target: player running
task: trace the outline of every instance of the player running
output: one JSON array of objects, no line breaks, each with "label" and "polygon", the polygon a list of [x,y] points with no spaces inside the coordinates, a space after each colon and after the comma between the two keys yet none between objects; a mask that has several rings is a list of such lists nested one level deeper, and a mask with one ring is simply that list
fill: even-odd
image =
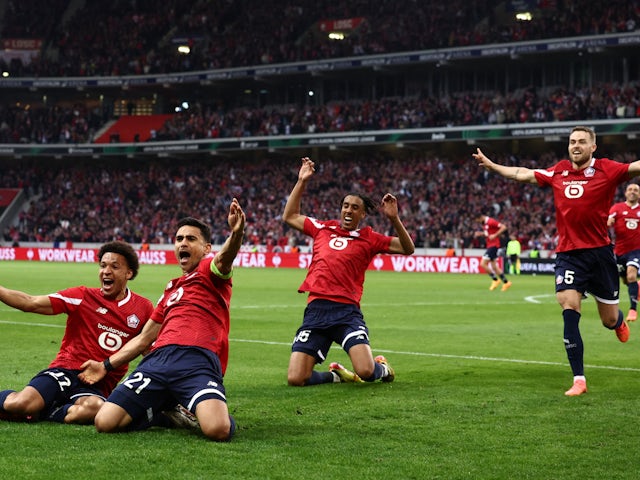
[{"label": "player running", "polygon": [[473,156],[481,166],[506,178],[521,182],[551,187],[553,192],[559,241],[556,251],[555,278],[557,300],[561,307],[564,324],[564,342],[568,358],[573,374],[573,385],[564,395],[576,396],[587,392],[586,379],[584,373],[584,355],[583,342],[579,328],[582,298],[587,291],[595,297],[601,322],[605,327],[614,331],[621,342],[628,342],[629,329],[619,308],[619,281],[617,265],[607,228],[607,217],[618,185],[640,174],[640,161],[624,164],[605,158],[596,159],[593,155],[596,149],[596,135],[592,128],[577,125],[571,130],[568,146],[569,159],[561,160],[555,165],[546,169],[531,169],[523,167],[498,165],[491,160],[478,148]]}]

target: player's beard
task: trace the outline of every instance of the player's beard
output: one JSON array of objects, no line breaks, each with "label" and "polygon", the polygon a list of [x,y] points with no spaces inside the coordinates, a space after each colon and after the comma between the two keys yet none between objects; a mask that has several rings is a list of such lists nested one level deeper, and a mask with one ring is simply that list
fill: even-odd
[{"label": "player's beard", "polygon": [[587,152],[581,152],[577,157],[575,154],[571,154],[571,160],[572,162],[578,169],[582,167],[588,162],[589,162],[591,158],[591,154]]}]

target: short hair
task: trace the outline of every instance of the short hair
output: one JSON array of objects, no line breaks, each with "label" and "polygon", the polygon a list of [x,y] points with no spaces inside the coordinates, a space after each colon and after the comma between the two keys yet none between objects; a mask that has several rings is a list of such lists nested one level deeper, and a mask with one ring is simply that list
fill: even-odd
[{"label": "short hair", "polygon": [[577,131],[586,132],[589,136],[592,142],[596,144],[596,135],[595,130],[591,128],[586,126],[576,126],[571,130],[571,134]]},{"label": "short hair", "polygon": [[132,271],[131,281],[137,276],[139,268],[139,259],[137,254],[131,245],[122,241],[112,241],[102,245],[97,256],[100,263],[105,253],[114,253],[119,254],[124,257],[130,270]]},{"label": "short hair", "polygon": [[350,193],[345,195],[342,199],[340,204],[343,204],[347,196],[354,196],[360,198],[363,202],[363,204],[365,209],[365,213],[369,214],[369,213],[377,211],[377,205],[372,199],[365,195],[358,193]]},{"label": "short hair", "polygon": [[176,231],[184,226],[191,226],[195,227],[199,229],[206,243],[210,243],[212,237],[211,228],[205,223],[193,217],[184,217],[178,221]]}]

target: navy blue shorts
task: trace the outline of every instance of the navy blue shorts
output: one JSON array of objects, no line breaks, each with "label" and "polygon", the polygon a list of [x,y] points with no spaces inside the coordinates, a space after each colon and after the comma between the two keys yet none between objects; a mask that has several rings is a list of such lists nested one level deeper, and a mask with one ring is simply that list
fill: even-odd
[{"label": "navy blue shorts", "polygon": [[584,249],[558,253],[555,265],[556,292],[570,289],[575,290],[583,294],[589,292],[601,303],[615,304],[619,303],[619,278],[615,255],[610,245],[591,249]]},{"label": "navy blue shorts", "polygon": [[640,270],[640,250],[635,250],[622,255],[616,257],[620,277],[626,278],[626,271],[628,266],[632,266],[639,270]]},{"label": "navy blue shorts", "polygon": [[485,253],[483,255],[484,258],[488,258],[490,260],[496,260],[498,256],[498,247],[493,246],[495,247],[490,247],[486,249]]},{"label": "navy blue shorts", "polygon": [[368,329],[365,324],[361,310],[356,305],[322,300],[314,300],[306,306],[302,325],[297,331],[292,346],[292,352],[302,352],[314,356],[318,365],[324,361],[333,342],[337,343],[348,353],[351,347],[358,344],[369,344]]},{"label": "navy blue shorts", "polygon": [[46,413],[63,405],[75,403],[78,398],[85,396],[90,396],[94,395],[104,400],[105,399],[100,390],[81,382],[78,376],[81,370],[71,370],[59,368],[49,368],[39,372],[36,376],[32,378],[28,385],[37,390],[44,400],[45,406],[42,411],[41,417],[46,415]]},{"label": "navy blue shorts", "polygon": [[218,357],[212,352],[205,349],[175,345],[169,345],[154,351],[144,357],[135,370],[120,383],[108,398],[109,402],[119,405],[135,420],[147,416],[152,412],[159,412],[179,402],[194,414],[198,403],[204,400],[215,399],[226,402],[222,371]]}]

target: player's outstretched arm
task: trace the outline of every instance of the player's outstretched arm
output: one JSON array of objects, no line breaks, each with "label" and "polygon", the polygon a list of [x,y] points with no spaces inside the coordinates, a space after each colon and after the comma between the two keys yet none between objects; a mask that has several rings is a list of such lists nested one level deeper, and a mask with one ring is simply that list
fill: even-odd
[{"label": "player's outstretched arm", "polygon": [[33,296],[21,291],[13,290],[0,286],[0,301],[11,307],[22,311],[47,315],[53,315],[54,313],[50,298],[46,295]]},{"label": "player's outstretched arm", "polygon": [[524,167],[506,166],[497,164],[490,159],[477,147],[477,152],[472,155],[482,167],[489,171],[494,172],[503,177],[525,183],[537,183],[534,172],[534,170]]},{"label": "player's outstretched arm", "polygon": [[640,160],[636,160],[629,165],[629,171],[628,169],[629,178],[633,178],[639,175],[640,175]]}]

